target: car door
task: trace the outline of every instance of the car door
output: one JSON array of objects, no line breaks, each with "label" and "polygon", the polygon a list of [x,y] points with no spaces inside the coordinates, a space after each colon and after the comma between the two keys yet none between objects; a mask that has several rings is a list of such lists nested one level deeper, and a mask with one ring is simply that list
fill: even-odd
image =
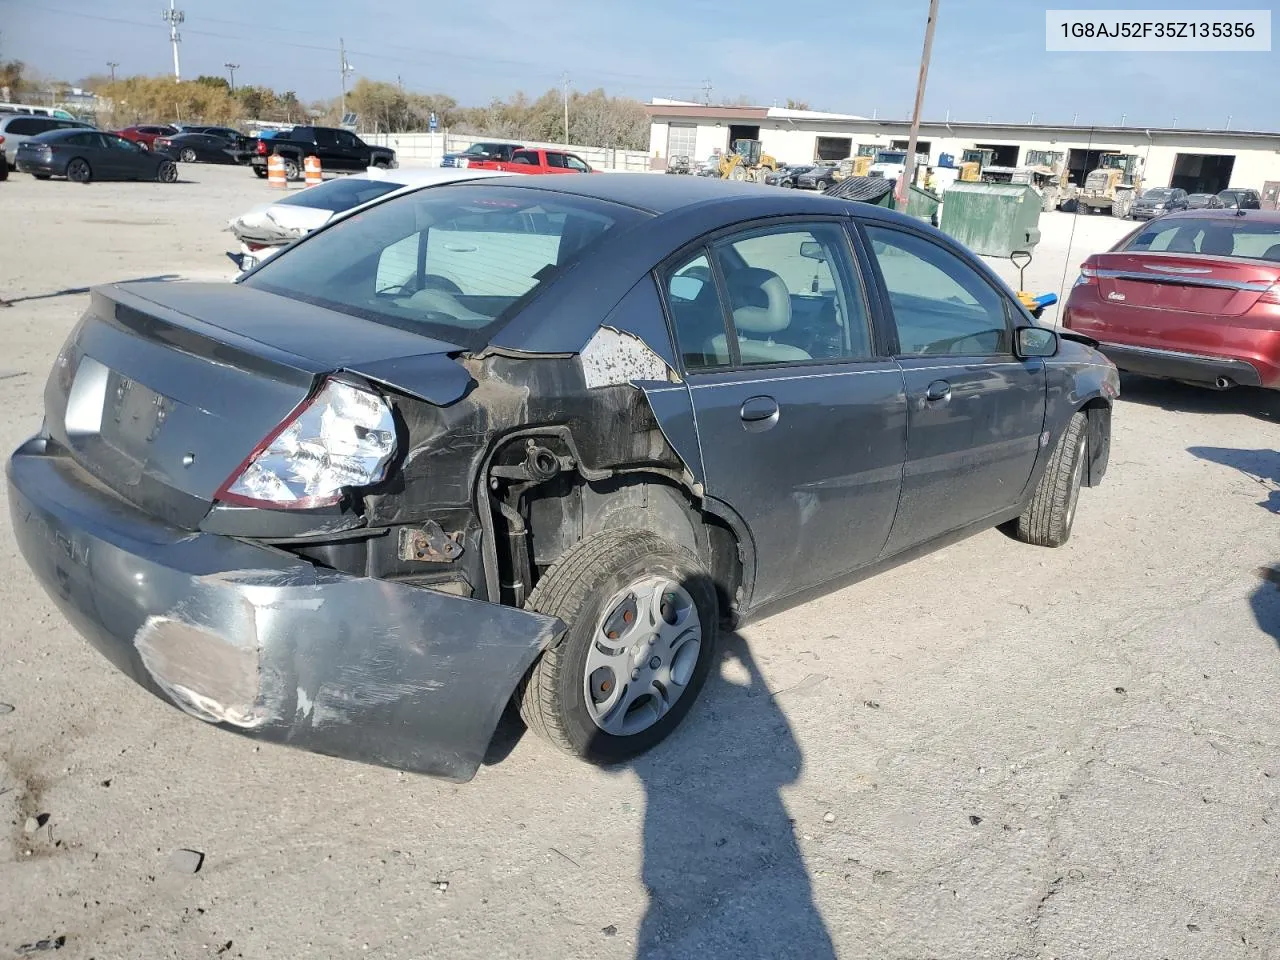
[{"label": "car door", "polygon": [[[330,170],[340,171],[348,169],[346,165],[338,139],[336,131],[320,128],[314,128],[313,133],[315,144],[315,154],[321,161],[323,168]],[[304,145],[303,150],[304,156],[310,152]]]},{"label": "car door", "polygon": [[124,138],[108,134],[98,134],[104,142],[104,159],[109,163],[112,170],[111,178],[127,180],[144,180],[153,178],[160,158],[140,145]]},{"label": "car door", "polygon": [[543,152],[547,169],[545,172],[556,174],[565,174],[571,172],[568,168],[566,162],[566,155],[561,152],[548,150]]},{"label": "car door", "polygon": [[370,155],[368,146],[351,132],[343,130],[336,133],[338,149],[343,165],[342,169],[353,171],[365,169],[368,165],[367,161]]},{"label": "car door", "polygon": [[737,514],[750,532],[755,554],[753,606],[821,584],[877,557],[887,539],[899,497],[906,438],[906,402],[901,371],[875,344],[865,288],[841,221],[814,219],[745,227],[677,256],[660,276],[694,411],[707,494]]},{"label": "car door", "polygon": [[899,510],[885,551],[887,556],[1012,508],[1021,502],[1041,447],[1045,412],[1046,377],[1043,360],[1018,358],[1013,351],[1013,320],[1022,316],[1007,293],[999,289],[957,252],[916,230],[866,222],[864,229],[896,337],[895,353],[905,378],[908,414],[908,447]]}]

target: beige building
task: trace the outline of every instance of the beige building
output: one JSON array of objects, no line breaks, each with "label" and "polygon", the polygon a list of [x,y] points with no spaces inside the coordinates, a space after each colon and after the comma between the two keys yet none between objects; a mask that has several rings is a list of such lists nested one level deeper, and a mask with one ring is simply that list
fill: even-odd
[{"label": "beige building", "polygon": [[[997,166],[1016,166],[1027,162],[1028,151],[1062,153],[1074,183],[1080,184],[1103,152],[1136,155],[1147,187],[1180,187],[1190,192],[1215,192],[1227,187],[1249,187],[1263,191],[1265,183],[1275,184],[1269,194],[1274,198],[1280,183],[1280,133],[1218,130],[951,122],[922,122],[917,150],[937,166],[947,154],[958,164],[965,149],[992,148]],[[906,148],[909,122],[783,108],[710,106],[660,99],[646,106],[651,118],[650,159],[653,166],[663,168],[668,157],[683,155],[701,161],[739,139],[759,139],[763,150],[781,162],[794,163],[841,159],[880,148]]]}]

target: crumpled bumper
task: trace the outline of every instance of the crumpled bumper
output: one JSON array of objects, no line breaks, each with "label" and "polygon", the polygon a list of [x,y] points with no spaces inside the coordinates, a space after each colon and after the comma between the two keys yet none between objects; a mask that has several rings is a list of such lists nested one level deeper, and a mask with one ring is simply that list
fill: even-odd
[{"label": "crumpled bumper", "polygon": [[196,717],[229,730],[330,755],[463,781],[473,778],[512,691],[539,653],[566,629],[558,619],[388,581],[354,577],[308,563],[286,552],[224,537],[181,530],[158,523],[99,487],[68,457],[55,454],[37,437],[16,451],[7,465],[13,530],[25,560],[66,617],[111,662],[145,688]]}]

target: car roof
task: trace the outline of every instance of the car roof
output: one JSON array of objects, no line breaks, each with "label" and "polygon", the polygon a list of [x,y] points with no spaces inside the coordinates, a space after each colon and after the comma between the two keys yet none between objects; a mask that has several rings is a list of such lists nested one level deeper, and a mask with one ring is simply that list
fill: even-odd
[{"label": "car roof", "polygon": [[91,128],[79,127],[67,127],[46,131],[30,138],[33,140],[38,140],[46,142],[59,140],[74,135],[86,133],[97,133],[101,132]]},{"label": "car roof", "polygon": [[1233,209],[1201,209],[1193,211],[1176,211],[1165,215],[1159,219],[1165,221],[1179,219],[1220,219],[1224,221],[1233,221],[1238,219],[1249,220],[1260,220],[1264,222],[1280,224],[1280,211],[1272,210],[1250,209],[1240,211]]},{"label": "car roof", "polygon": [[747,216],[766,216],[781,213],[839,213],[841,201],[816,194],[783,191],[754,184],[701,177],[666,176],[655,174],[602,172],[597,174],[567,177],[563,175],[528,175],[514,178],[511,185],[547,190],[610,202],[660,215],[695,205],[729,201],[738,201],[749,205],[753,199],[760,210],[749,212]]}]

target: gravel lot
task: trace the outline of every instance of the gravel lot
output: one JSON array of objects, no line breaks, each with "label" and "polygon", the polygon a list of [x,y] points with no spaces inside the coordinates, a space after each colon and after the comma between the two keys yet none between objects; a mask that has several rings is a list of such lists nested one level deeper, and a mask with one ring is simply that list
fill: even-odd
[{"label": "gravel lot", "polygon": [[[1126,379],[1107,482],[1083,493],[1074,538],[1056,552],[1021,545],[993,531],[726,638],[721,676],[670,743],[624,770],[589,769],[509,727],[475,782],[458,786],[255,743],[209,728],[152,698],[113,669],[65,624],[15,554],[6,505],[0,516],[0,701],[14,708],[0,719],[0,957],[42,940],[66,937],[58,957],[686,958],[1208,958],[1280,957],[1280,575],[1262,573],[1280,563],[1280,397],[1242,390],[1223,394]],[[138,277],[231,278],[225,221],[271,194],[245,170],[188,166],[180,185],[38,183],[21,174],[0,185],[7,241],[0,256],[0,332],[0,446],[6,452],[39,427],[45,374],[96,282]],[[1044,216],[1045,243],[1027,276],[1032,290],[1056,290],[1088,252],[1108,246],[1127,226],[1107,218],[1083,218]],[[194,875],[169,863],[178,847],[205,853]]]}]

